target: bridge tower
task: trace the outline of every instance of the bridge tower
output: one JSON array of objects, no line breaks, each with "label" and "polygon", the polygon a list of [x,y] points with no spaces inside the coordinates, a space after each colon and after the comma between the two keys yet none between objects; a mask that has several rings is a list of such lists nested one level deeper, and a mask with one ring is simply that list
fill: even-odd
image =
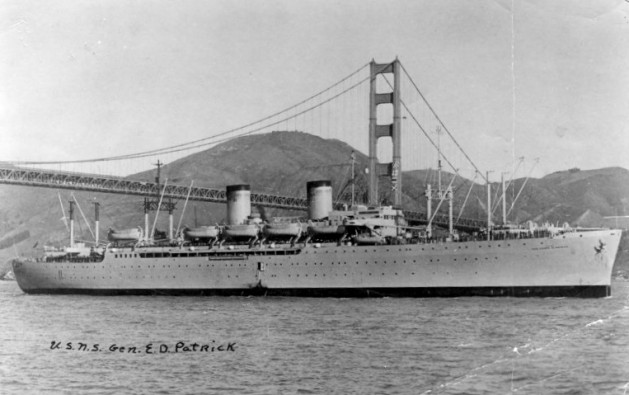
[{"label": "bridge tower", "polygon": [[[400,87],[401,69],[399,60],[396,58],[392,63],[378,64],[373,59],[370,63],[370,97],[369,142],[369,205],[379,205],[378,181],[381,176],[391,177],[393,204],[401,208],[402,198],[401,157],[401,116]],[[382,137],[392,137],[392,163],[378,163],[377,156],[377,140]],[[376,79],[378,74],[393,74],[394,81],[392,93],[376,93]],[[377,107],[381,104],[393,104],[393,124],[378,124]]]}]

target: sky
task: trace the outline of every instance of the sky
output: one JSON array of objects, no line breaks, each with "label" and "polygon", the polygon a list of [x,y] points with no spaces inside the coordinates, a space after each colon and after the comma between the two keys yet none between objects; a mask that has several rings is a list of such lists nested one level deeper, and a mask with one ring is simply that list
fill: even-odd
[{"label": "sky", "polygon": [[305,1],[225,1],[209,0],[157,1],[130,0],[58,1],[4,0],[0,8],[0,161],[73,160],[133,153],[203,138],[253,121],[291,105],[332,84],[373,59],[383,64],[398,57],[438,114],[480,169],[500,171],[511,166],[515,157],[539,158],[533,176],[576,167],[583,169],[619,166],[629,169],[629,2],[622,0],[570,1],[523,0]]}]

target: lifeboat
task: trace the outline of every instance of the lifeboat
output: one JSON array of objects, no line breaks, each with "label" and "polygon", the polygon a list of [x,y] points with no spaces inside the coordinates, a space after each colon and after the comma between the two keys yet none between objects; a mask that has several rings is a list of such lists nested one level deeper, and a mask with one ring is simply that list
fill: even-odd
[{"label": "lifeboat", "polygon": [[320,236],[327,237],[338,236],[342,236],[345,232],[345,226],[341,225],[325,225],[313,224],[308,227],[308,231],[309,235],[316,237]]},{"label": "lifeboat", "polygon": [[265,237],[269,238],[278,237],[299,237],[302,232],[302,227],[300,223],[280,222],[266,224],[263,231]]},{"label": "lifeboat", "polygon": [[260,229],[259,229],[258,225],[254,224],[241,224],[239,225],[226,225],[223,232],[226,237],[233,238],[245,238],[257,237]]},{"label": "lifeboat", "polygon": [[185,240],[214,240],[218,238],[220,234],[220,228],[216,226],[203,226],[199,227],[195,227],[191,228],[186,227],[183,231]]},{"label": "lifeboat", "polygon": [[385,244],[385,238],[376,234],[362,233],[352,237],[353,242],[358,245],[374,245]]},{"label": "lifeboat", "polygon": [[111,242],[136,242],[143,238],[143,231],[141,227],[137,227],[135,228],[125,229],[121,230],[109,229],[108,236],[108,240]]}]

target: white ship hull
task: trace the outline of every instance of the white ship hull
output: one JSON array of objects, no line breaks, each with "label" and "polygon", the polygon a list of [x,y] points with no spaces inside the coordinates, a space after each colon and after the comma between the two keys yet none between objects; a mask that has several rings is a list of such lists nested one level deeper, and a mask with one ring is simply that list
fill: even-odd
[{"label": "white ship hull", "polygon": [[68,262],[13,261],[13,269],[20,288],[26,293],[138,293],[249,294],[318,296],[453,296],[477,295],[498,296],[569,296],[604,297],[610,294],[611,274],[621,235],[620,230],[600,230],[587,232],[576,232],[552,238],[544,238],[423,244],[356,246],[330,244],[318,245],[312,244],[270,248],[235,246],[228,248],[196,248],[158,247],[108,250],[103,260],[96,262]]}]

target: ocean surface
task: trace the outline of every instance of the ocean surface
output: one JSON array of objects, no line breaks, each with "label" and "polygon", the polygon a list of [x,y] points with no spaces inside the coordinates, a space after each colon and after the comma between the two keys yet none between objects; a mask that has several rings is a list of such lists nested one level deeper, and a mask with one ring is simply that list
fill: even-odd
[{"label": "ocean surface", "polygon": [[629,282],[614,281],[611,297],[599,299],[537,298],[358,299],[261,297],[217,297],[25,295],[13,281],[0,281],[0,393],[139,394],[278,394],[460,394],[600,394],[629,394]]}]

